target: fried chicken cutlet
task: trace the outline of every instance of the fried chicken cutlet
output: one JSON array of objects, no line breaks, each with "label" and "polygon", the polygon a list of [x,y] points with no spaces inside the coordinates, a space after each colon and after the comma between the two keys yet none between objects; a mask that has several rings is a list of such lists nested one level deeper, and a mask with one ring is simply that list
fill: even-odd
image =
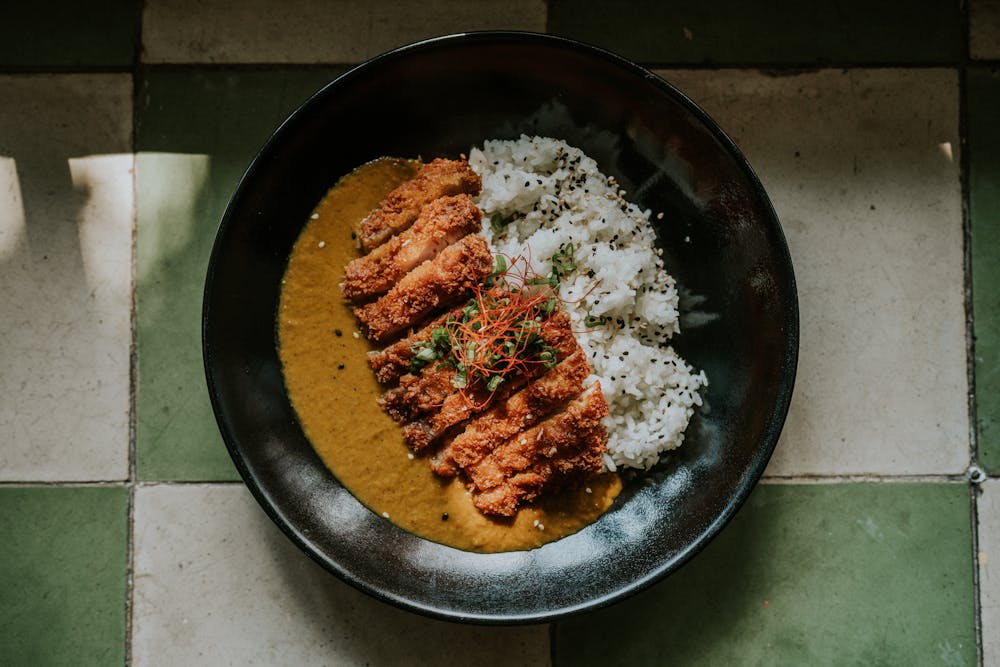
[{"label": "fried chicken cutlet", "polygon": [[[482,184],[465,161],[438,160],[424,166],[413,180],[400,184],[361,225],[360,241],[367,254],[349,263],[341,289],[348,299],[360,304],[353,310],[367,339],[388,346],[369,354],[368,360],[380,383],[390,385],[379,400],[384,410],[402,425],[404,439],[415,453],[437,448],[431,458],[431,469],[440,476],[461,476],[470,489],[473,503],[484,514],[503,517],[515,515],[520,504],[533,501],[542,493],[601,472],[608,439],[602,420],[609,411],[598,384],[582,389],[591,368],[573,333],[569,316],[551,301],[547,309],[526,317],[532,325],[544,343],[548,362],[526,359],[506,367],[499,387],[482,379],[456,378],[479,362],[460,357],[469,367],[452,359],[429,364],[424,356],[415,364],[414,356],[439,344],[441,327],[456,327],[449,337],[483,330],[489,341],[495,341],[494,320],[478,320],[475,313],[514,312],[511,295],[521,290],[488,279],[494,266],[491,248],[477,233],[483,216],[470,194],[477,194]],[[464,299],[475,291],[479,309],[470,316]],[[458,338],[463,350],[481,341]],[[479,289],[493,296],[484,301]]]},{"label": "fried chicken cutlet", "polygon": [[434,200],[445,196],[463,194],[477,195],[481,190],[481,180],[465,160],[451,160],[438,158],[420,168],[415,178],[404,182],[390,192],[375,211],[362,221],[358,236],[363,251],[367,253],[409,227],[414,223],[423,207]]},{"label": "fried chicken cutlet", "polygon": [[415,348],[431,339],[433,329],[443,326],[451,318],[460,318],[464,306],[459,306],[429,321],[419,329],[380,350],[373,350],[368,353],[368,361],[379,383],[386,385],[393,383],[410,370]]},{"label": "fried chicken cutlet", "polygon": [[523,430],[533,426],[569,400],[581,392],[583,382],[591,372],[584,351],[578,350],[561,362],[554,368],[468,423],[463,431],[453,438],[430,458],[432,470],[441,476],[454,476],[462,469],[476,464],[497,447]]},{"label": "fried chicken cutlet", "polygon": [[[403,428],[404,439],[414,451],[422,451],[442,438],[449,430],[486,409],[496,400],[501,400],[530,380],[548,371],[543,364],[537,364],[526,373],[509,376],[500,391],[490,391],[478,383],[465,391],[453,388],[435,409],[421,418],[406,424]],[[556,311],[545,321],[541,334],[546,343],[554,349],[557,360],[561,360],[581,350],[571,330],[569,317],[562,311]],[[427,396],[428,392],[416,393],[411,390],[414,402]],[[404,388],[404,382],[402,378],[398,389]],[[419,385],[419,377],[415,384]]]},{"label": "fried chicken cutlet", "polygon": [[467,193],[436,199],[424,206],[412,226],[376,248],[369,253],[350,262],[346,268],[345,279],[341,286],[343,294],[352,301],[366,301],[387,292],[410,270],[437,255],[441,250],[465,236],[479,231],[481,227],[482,213]]},{"label": "fried chicken cutlet", "polygon": [[465,296],[491,272],[493,265],[493,256],[486,241],[478,235],[470,235],[447,247],[432,260],[425,262],[408,273],[387,293],[375,301],[355,309],[355,314],[361,324],[366,337],[376,342],[385,342],[434,313],[437,309],[450,305]]},{"label": "fried chicken cutlet", "polygon": [[607,447],[607,433],[602,421],[609,411],[598,382],[588,388],[561,411],[501,444],[477,463],[464,470],[470,482],[473,504],[483,513],[500,516],[514,516],[519,504],[536,499],[544,490],[597,474],[602,470],[602,457]]}]

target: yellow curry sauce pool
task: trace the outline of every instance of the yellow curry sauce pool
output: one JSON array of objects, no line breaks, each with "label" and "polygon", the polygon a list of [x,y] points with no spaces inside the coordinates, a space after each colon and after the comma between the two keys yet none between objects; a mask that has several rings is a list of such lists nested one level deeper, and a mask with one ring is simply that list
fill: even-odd
[{"label": "yellow curry sauce pool", "polygon": [[279,310],[279,352],[290,398],[308,439],[333,474],[366,506],[401,527],[424,538],[469,551],[491,552],[530,549],[580,530],[605,512],[622,487],[617,475],[607,474],[589,481],[586,486],[557,494],[535,505],[523,508],[514,519],[490,519],[475,509],[462,481],[435,476],[424,457],[414,457],[404,442],[400,427],[380,409],[377,400],[382,390],[366,361],[366,353],[373,348],[358,332],[356,321],[340,290],[345,265],[360,254],[351,236],[361,221],[398,184],[413,177],[420,165],[419,161],[383,158],[362,166],[339,181],[318,205],[293,249],[283,282]]}]

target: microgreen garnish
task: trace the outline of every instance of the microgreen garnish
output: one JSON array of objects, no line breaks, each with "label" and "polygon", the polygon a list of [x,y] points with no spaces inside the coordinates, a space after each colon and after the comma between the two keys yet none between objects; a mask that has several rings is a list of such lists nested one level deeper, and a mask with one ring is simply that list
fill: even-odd
[{"label": "microgreen garnish", "polygon": [[[547,368],[553,368],[558,361],[556,350],[547,342],[548,317],[558,308],[559,298],[550,279],[534,274],[526,260],[516,259],[509,264],[505,257],[497,255],[490,282],[474,289],[474,294],[455,317],[449,318],[443,325],[432,329],[430,339],[411,345],[410,372],[416,372],[435,361],[454,370],[451,385],[464,392],[476,385],[491,393],[502,387],[512,375],[530,373],[531,366],[539,364]],[[559,260],[563,269],[573,262],[571,257]]]}]

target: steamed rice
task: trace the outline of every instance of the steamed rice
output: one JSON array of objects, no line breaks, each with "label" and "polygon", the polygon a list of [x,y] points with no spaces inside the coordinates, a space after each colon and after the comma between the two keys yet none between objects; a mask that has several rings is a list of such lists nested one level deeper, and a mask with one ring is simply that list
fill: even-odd
[{"label": "steamed rice", "polygon": [[[599,172],[597,163],[578,149],[551,138],[522,136],[518,141],[489,141],[469,153],[469,164],[482,177],[483,189],[478,202],[484,213],[483,234],[495,252],[509,257],[529,257],[533,270],[547,276],[552,268],[551,259],[564,243],[573,243],[576,269],[562,278],[559,290],[594,372],[586,384],[599,380],[611,412],[606,419],[609,437],[606,465],[611,471],[621,467],[647,469],[658,461],[662,453],[680,446],[695,406],[702,405],[698,390],[708,383],[703,372],[697,372],[674,352],[668,341],[679,331],[677,287],[664,269],[649,220],[650,212],[626,201],[614,180]],[[605,324],[586,326],[587,316],[608,318]],[[511,221],[495,231],[491,220]]]}]

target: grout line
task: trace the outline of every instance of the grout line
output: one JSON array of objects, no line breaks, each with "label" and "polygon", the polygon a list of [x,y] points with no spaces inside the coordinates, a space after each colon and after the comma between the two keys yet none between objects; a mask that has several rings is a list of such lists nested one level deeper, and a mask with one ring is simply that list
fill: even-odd
[{"label": "grout line", "polygon": [[243,479],[237,480],[207,480],[138,480],[133,484],[137,488],[150,488],[162,486],[187,486],[210,485],[237,486],[245,485]]},{"label": "grout line", "polygon": [[[362,64],[365,60],[345,62],[297,63],[260,62],[256,63],[236,62],[191,63],[185,62],[145,62],[138,59],[132,66],[0,66],[0,74],[7,75],[84,74],[103,73],[133,73],[137,70],[194,72],[199,71],[280,71],[288,69],[305,70],[323,70],[335,68],[349,68]],[[915,62],[885,61],[848,62],[844,61],[732,62],[636,61],[632,61],[647,69],[710,70],[741,69],[799,73],[807,73],[830,69],[948,69],[962,67],[965,63],[961,61],[919,61]],[[969,61],[977,66],[996,68],[1000,66],[1000,60],[983,60]]]},{"label": "grout line", "polygon": [[[978,469],[977,407],[975,385],[975,347],[972,269],[972,234],[970,208],[970,166],[968,133],[967,74],[970,60],[969,15],[968,4],[963,1],[961,11],[961,35],[962,43],[958,73],[958,125],[960,149],[959,168],[962,209],[963,268],[966,351],[967,409],[970,471],[974,465]],[[969,489],[969,518],[972,571],[974,630],[976,646],[976,664],[982,667],[984,658],[981,616],[981,599],[978,557],[978,488],[974,486]]]},{"label": "grout line", "polygon": [[[968,74],[970,63],[969,8],[967,3],[963,3],[961,15],[962,25],[962,44],[961,61],[958,68],[958,125],[959,147],[959,173],[962,196],[962,274],[965,285],[963,292],[965,311],[965,372],[967,387],[966,401],[969,439],[969,460],[970,470],[979,470],[979,459],[978,406],[976,402],[976,354],[975,315],[973,299],[972,262],[972,218],[970,208],[970,161],[968,83]],[[979,487],[973,486],[969,491],[969,534],[971,538],[972,580],[972,605],[974,630],[976,638],[976,665],[983,666],[982,580],[979,570]]]},{"label": "grout line", "polygon": [[808,474],[804,475],[768,475],[761,478],[760,482],[766,484],[827,484],[850,483],[970,483],[966,474],[912,474],[892,475],[870,474],[844,474],[840,475],[816,474]]},{"label": "grout line", "polygon": [[[971,60],[970,49],[970,23],[968,2],[962,2],[960,14],[962,43],[958,73],[958,113],[960,152],[959,166],[962,210],[963,265],[966,348],[967,408],[970,470],[978,469],[978,443],[975,362],[975,340],[972,263],[972,229],[970,205],[970,144],[968,135],[969,119],[967,92],[967,75]],[[982,667],[984,660],[981,612],[981,581],[978,562],[979,538],[978,497],[980,488],[974,485],[969,489],[969,511],[972,569],[974,628],[976,647],[976,664]]]},{"label": "grout line", "polygon": [[[970,205],[970,148],[968,138],[967,69],[967,58],[959,68],[958,93],[958,112],[960,151],[959,161],[962,210],[963,266],[966,351],[967,409],[970,465],[978,466],[978,446],[975,359],[975,340],[972,263],[972,229]],[[966,41],[964,45],[966,57],[968,52],[967,24],[965,28]]]},{"label": "grout line", "polygon": [[[765,69],[811,71],[826,69],[929,69],[952,68],[959,66],[961,60],[921,61],[834,61],[816,60],[794,61],[735,61],[725,62],[703,61],[659,61],[627,59],[647,69]],[[333,67],[352,67],[366,62],[370,58],[363,58],[355,61],[303,62],[217,62],[205,63],[183,62],[143,62],[142,67],[151,69],[212,70],[244,69],[255,70],[270,70],[291,68],[304,69],[323,69]],[[976,62],[987,65],[1000,64],[1000,60],[984,60]],[[372,58],[379,54],[372,54]]]},{"label": "grout line", "polygon": [[144,0],[138,0],[138,4],[133,37],[133,60],[131,69],[132,85],[132,117],[131,138],[133,167],[132,172],[132,189],[133,197],[131,239],[131,288],[130,311],[130,368],[129,453],[127,561],[126,574],[126,592],[125,665],[131,665],[133,660],[134,598],[135,538],[135,520],[137,412],[138,357],[137,350],[137,255],[139,194],[138,189],[138,151],[137,136],[140,80],[139,65],[142,48],[142,19],[144,7]]},{"label": "grout line", "polygon": [[976,641],[977,665],[983,667],[984,663],[982,616],[981,583],[979,556],[979,533],[978,500],[981,489],[979,485],[972,485],[969,490],[970,498],[970,524],[973,588],[974,628]]},{"label": "grout line", "polygon": [[762,62],[722,62],[704,61],[700,62],[642,61],[633,61],[647,69],[678,69],[711,70],[740,69],[785,71],[791,70],[796,73],[806,73],[832,69],[951,69],[957,67],[959,63],[951,60],[937,61],[866,61],[862,62],[840,61],[817,61]]},{"label": "grout line", "polygon": [[126,479],[121,479],[117,480],[8,480],[0,481],[0,488],[43,487],[53,486],[58,487],[127,487],[131,483]]},{"label": "grout line", "polygon": [[0,74],[7,75],[39,75],[62,74],[127,74],[133,71],[133,65],[99,65],[95,66],[79,65],[70,66],[62,65],[24,66],[12,65],[0,65]]}]

